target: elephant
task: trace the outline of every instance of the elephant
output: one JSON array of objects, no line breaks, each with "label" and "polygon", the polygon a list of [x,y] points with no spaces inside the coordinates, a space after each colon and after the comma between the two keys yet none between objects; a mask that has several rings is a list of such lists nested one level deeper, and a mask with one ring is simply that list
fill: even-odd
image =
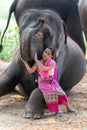
[{"label": "elephant", "polygon": [[80,18],[82,26],[82,28],[85,34],[86,38],[87,41],[87,0],[79,0],[78,6]]},{"label": "elephant", "polygon": [[[1,41],[1,45],[2,43],[5,31],[7,30],[10,18],[12,12],[14,12],[14,13],[18,26],[20,25],[19,21],[20,17],[24,11],[28,10],[29,9],[49,9],[55,11],[57,13],[58,13],[65,23],[67,27],[67,32],[70,37],[79,45],[84,53],[85,54],[86,49],[84,43],[82,35],[82,30],[79,16],[78,9],[78,4],[79,0],[69,0],[71,1],[67,0],[48,0],[45,2],[42,0],[38,1],[40,0],[14,0],[10,8],[10,9],[7,25],[2,37]],[[0,47],[0,52],[2,49],[2,44]]]},{"label": "elephant", "polygon": [[[61,86],[64,90],[68,94],[72,88],[76,84],[80,81],[83,76],[84,75],[86,66],[84,54],[81,49],[67,34],[66,26],[65,24],[59,15],[59,14],[49,9],[27,9],[20,15],[17,14],[17,21],[19,29],[19,37],[20,37],[19,41],[20,43],[16,49],[15,52],[13,59],[10,64],[4,71],[0,73],[0,96],[2,96],[11,92],[12,92],[17,84],[21,84],[20,85],[25,93],[29,98],[27,103],[25,107],[25,118],[31,118],[31,117],[35,118],[42,117],[44,113],[44,109],[46,105],[43,96],[38,87],[38,82],[37,84],[38,76],[37,71],[32,74],[28,73],[22,61],[21,62],[21,57],[26,61],[27,61],[30,66],[33,66],[34,62],[34,53],[37,52],[38,58],[39,59],[43,58],[42,57],[43,50],[50,45],[54,47],[55,51],[53,57],[56,62],[57,66],[57,79]],[[18,10],[19,4],[15,6],[17,6],[17,10],[15,10],[19,12]],[[15,14],[16,16],[16,11]]]}]

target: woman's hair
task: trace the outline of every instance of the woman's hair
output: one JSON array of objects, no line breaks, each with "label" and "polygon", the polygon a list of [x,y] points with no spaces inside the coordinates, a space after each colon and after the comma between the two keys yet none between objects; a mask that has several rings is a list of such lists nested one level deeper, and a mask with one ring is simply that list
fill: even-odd
[{"label": "woman's hair", "polygon": [[51,50],[53,56],[54,54],[54,47],[50,45],[51,46],[46,47]]}]

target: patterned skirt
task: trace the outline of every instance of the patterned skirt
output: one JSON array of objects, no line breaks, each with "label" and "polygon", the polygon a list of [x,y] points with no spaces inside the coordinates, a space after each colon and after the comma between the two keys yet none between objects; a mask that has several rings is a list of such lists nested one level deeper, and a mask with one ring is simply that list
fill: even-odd
[{"label": "patterned skirt", "polygon": [[59,106],[57,105],[62,104],[67,104],[68,102],[68,98],[66,94],[59,94],[59,92],[54,92],[50,93],[43,93],[44,98],[46,102],[48,108],[50,112],[59,112]]},{"label": "patterned skirt", "polygon": [[43,94],[45,100],[48,108],[50,112],[58,112],[59,110],[59,109],[58,105],[61,104],[67,104],[68,102],[68,98],[66,94],[65,93],[56,80],[45,80],[39,79],[38,81],[39,87],[41,91]]}]

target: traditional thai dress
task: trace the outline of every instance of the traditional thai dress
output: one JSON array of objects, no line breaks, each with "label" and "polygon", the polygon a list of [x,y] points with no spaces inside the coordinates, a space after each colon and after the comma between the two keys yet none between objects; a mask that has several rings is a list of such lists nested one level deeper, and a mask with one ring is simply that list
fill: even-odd
[{"label": "traditional thai dress", "polygon": [[[38,73],[38,82],[39,88],[41,91],[43,95],[46,102],[48,108],[50,112],[59,112],[59,109],[58,104],[67,104],[68,102],[68,98],[64,91],[63,90],[60,86],[58,82],[57,81],[57,71],[56,64],[54,68],[53,68],[49,71],[45,71],[40,68],[37,69]],[[45,67],[50,66],[55,62],[53,59],[50,59],[46,62],[41,63],[45,66]]]}]

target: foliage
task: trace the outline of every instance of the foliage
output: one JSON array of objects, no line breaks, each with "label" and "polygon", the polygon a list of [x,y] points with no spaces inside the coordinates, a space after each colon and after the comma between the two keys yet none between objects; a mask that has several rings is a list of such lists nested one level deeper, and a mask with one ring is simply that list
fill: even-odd
[{"label": "foliage", "polygon": [[[18,31],[18,27],[14,27],[11,29],[9,28],[6,33],[3,40],[3,49],[1,53],[0,54],[0,59],[4,60],[9,61],[12,59],[12,54],[13,56],[14,49],[18,43],[18,38],[19,40],[18,35],[19,37]],[[1,31],[0,34],[1,35]],[[0,37],[1,37],[2,36],[0,36]]]},{"label": "foliage", "polygon": [[83,34],[83,37],[86,49],[86,57],[87,55],[87,43],[84,32]]}]

